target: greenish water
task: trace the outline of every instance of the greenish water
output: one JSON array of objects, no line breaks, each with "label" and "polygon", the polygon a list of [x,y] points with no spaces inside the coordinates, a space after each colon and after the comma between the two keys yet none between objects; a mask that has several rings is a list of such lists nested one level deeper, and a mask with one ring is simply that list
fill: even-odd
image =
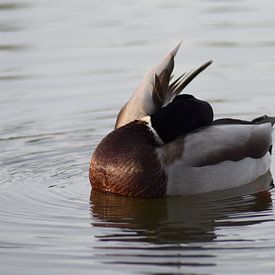
[{"label": "greenish water", "polygon": [[[210,59],[215,63],[195,81],[187,87],[186,91],[211,102],[218,118],[226,116],[248,119],[264,114],[275,115],[275,38],[274,4],[271,0],[257,1],[216,1],[212,0],[180,1],[94,1],[0,0],[0,225],[0,258],[1,274],[226,274],[273,274],[275,266],[275,227],[273,205],[275,198],[274,189],[269,190],[272,180],[271,174],[267,174],[256,182],[238,189],[204,195],[147,200],[118,197],[91,192],[88,177],[89,160],[96,145],[104,135],[113,129],[117,113],[136,87],[146,71],[155,64],[181,39],[185,39],[176,59],[176,75],[192,68]],[[271,173],[275,171],[274,156]]]}]

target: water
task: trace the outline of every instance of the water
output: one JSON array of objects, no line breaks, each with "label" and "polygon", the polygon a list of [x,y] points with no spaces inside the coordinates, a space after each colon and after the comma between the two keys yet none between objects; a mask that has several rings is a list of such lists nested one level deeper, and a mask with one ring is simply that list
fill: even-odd
[{"label": "water", "polygon": [[[274,274],[275,262],[275,227],[273,205],[275,198],[274,188],[268,192],[272,179],[270,173],[253,184],[239,189],[190,197],[143,200],[91,193],[88,177],[88,169],[90,156],[99,140],[113,128],[117,112],[133,91],[147,69],[157,63],[168,50],[181,39],[186,39],[176,59],[176,70],[178,74],[210,59],[215,63],[185,90],[211,102],[218,118],[228,116],[248,119],[264,114],[275,115],[275,74],[274,4],[271,0],[259,1],[216,1],[212,0],[182,1],[92,1],[0,0],[0,7],[0,253],[1,274],[124,274]],[[275,171],[274,158],[271,173]]]}]

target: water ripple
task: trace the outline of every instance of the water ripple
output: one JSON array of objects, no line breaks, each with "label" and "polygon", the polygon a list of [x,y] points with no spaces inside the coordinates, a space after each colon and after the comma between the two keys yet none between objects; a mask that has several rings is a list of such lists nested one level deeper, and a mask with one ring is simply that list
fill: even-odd
[{"label": "water ripple", "polygon": [[93,226],[100,229],[96,236],[97,242],[95,248],[98,252],[97,256],[99,261],[106,264],[132,266],[158,266],[171,267],[215,267],[215,250],[224,249],[228,250],[273,248],[275,239],[267,246],[260,243],[255,244],[253,237],[248,239],[236,233],[231,238],[222,232],[238,226],[239,231],[241,227],[254,226],[273,221],[272,204],[271,194],[267,191],[270,187],[272,180],[271,174],[269,173],[252,184],[239,188],[225,191],[186,197],[177,197],[149,200],[128,198],[104,194],[96,192],[91,192],[91,213]]},{"label": "water ripple", "polygon": [[260,181],[237,190],[181,198],[177,197],[152,200],[140,200],[90,192],[88,169],[91,154],[99,140],[113,129],[116,114],[135,88],[146,70],[158,62],[160,57],[179,39],[186,39],[176,61],[176,69],[179,73],[209,57],[215,60],[214,66],[190,86],[187,90],[202,98],[211,99],[218,117],[234,115],[244,119],[250,119],[265,112],[274,112],[274,42],[272,36],[274,25],[273,1],[269,0],[264,4],[255,0],[248,1],[210,0],[186,1],[86,1],[3,0],[0,4],[0,86],[0,108],[1,112],[0,141],[0,257],[1,274],[106,274],[253,274],[274,273],[275,242],[274,235],[275,226],[273,209],[274,189],[268,191],[271,179],[269,174]]}]

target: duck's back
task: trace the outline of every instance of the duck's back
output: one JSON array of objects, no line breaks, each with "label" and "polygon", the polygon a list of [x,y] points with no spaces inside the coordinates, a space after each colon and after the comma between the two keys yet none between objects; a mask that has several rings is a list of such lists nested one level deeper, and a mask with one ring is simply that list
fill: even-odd
[{"label": "duck's back", "polygon": [[167,184],[167,195],[180,195],[200,193],[231,188],[239,186],[253,181],[267,172],[270,166],[271,159],[269,150],[272,143],[272,127],[270,123],[259,125],[215,125],[197,130],[174,142],[165,145],[157,149],[159,157],[169,180]]},{"label": "duck's back", "polygon": [[93,189],[105,192],[115,193],[122,195],[138,197],[160,197],[165,196],[166,192],[167,177],[158,160],[155,151],[157,144],[154,136],[145,122],[135,121],[113,131],[103,139],[97,147],[92,158],[90,166],[90,179]]}]

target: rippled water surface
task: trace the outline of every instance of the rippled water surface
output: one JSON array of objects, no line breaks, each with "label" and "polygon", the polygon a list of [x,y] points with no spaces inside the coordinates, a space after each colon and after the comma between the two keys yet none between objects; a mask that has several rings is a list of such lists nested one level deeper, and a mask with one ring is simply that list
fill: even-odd
[{"label": "rippled water surface", "polygon": [[[228,116],[250,119],[265,113],[275,115],[275,34],[274,2],[270,0],[217,1],[211,0],[180,1],[174,0],[135,1],[41,0],[0,0],[0,231],[0,258],[1,274],[241,274],[274,274],[275,264],[275,227],[273,205],[275,198],[274,189],[267,191],[272,184],[272,175],[268,174],[251,184],[238,189],[204,195],[147,200],[118,197],[91,192],[88,180],[88,168],[90,156],[99,140],[113,128],[117,112],[133,91],[147,69],[154,65],[175,44],[181,39],[185,39],[176,61],[176,70],[178,74],[210,59],[215,63],[185,90],[211,102],[218,117]],[[275,173],[274,158],[271,172]]]}]

